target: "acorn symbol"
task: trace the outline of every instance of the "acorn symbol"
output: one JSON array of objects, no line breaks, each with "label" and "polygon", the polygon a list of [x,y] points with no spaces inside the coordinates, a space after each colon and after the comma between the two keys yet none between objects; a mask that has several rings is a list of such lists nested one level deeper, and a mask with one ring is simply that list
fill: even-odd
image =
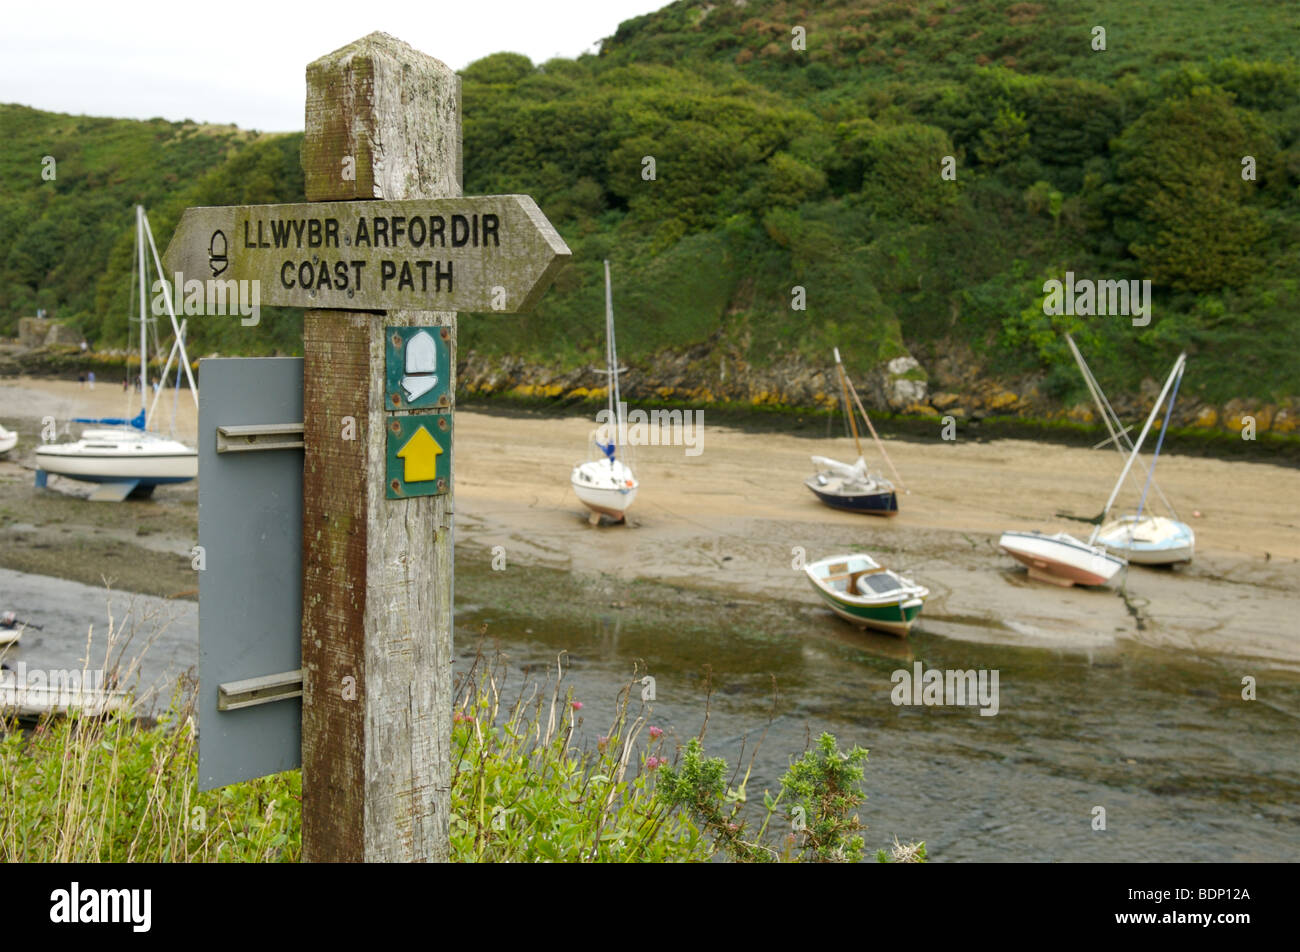
[{"label": "acorn symbol", "polygon": [[209,249],[209,262],[214,277],[218,276],[225,271],[228,265],[227,248],[227,241],[222,230],[215,230],[211,238]]}]

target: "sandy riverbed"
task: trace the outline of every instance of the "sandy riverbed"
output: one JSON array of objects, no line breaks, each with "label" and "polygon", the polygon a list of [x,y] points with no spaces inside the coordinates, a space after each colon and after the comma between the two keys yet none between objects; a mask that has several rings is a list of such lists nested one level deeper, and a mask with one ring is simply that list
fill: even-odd
[{"label": "sandy riverbed", "polygon": [[[590,419],[460,411],[456,415],[455,467],[458,557],[489,560],[493,546],[504,545],[507,561],[729,590],[747,595],[801,602],[812,597],[802,573],[792,567],[801,547],[807,560],[859,548],[928,585],[934,593],[922,617],[925,630],[945,637],[994,643],[1075,646],[1126,641],[1184,649],[1203,656],[1253,659],[1300,671],[1300,629],[1294,617],[1300,570],[1300,470],[1275,464],[1233,462],[1171,455],[1160,459],[1160,485],[1198,535],[1197,560],[1177,570],[1132,569],[1116,590],[1062,589],[1029,581],[1023,569],[995,548],[998,532],[1008,528],[1062,530],[1085,536],[1090,526],[1059,515],[1096,516],[1120,471],[1117,453],[1017,440],[947,442],[939,439],[888,442],[889,452],[908,489],[899,517],[890,520],[835,512],[821,505],[803,486],[811,453],[851,460],[852,442],[710,427],[706,410],[702,454],[688,457],[682,446],[638,446],[634,462],[642,486],[628,526],[590,527],[567,482],[572,465],[585,457]],[[59,575],[60,551],[91,531],[178,561],[176,588],[188,567],[181,559],[193,542],[194,488],[161,487],[154,501],[110,506],[60,501],[57,534],[44,522],[27,467],[42,416],[121,414],[129,408],[120,384],[90,391],[74,382],[19,378],[0,382],[0,423],[23,432],[24,441],[0,468],[5,517],[0,522],[0,564]],[[193,402],[181,393],[175,433],[191,440],[197,427]],[[18,557],[34,538],[55,568],[44,569]],[[166,393],[159,405],[164,430],[174,401]],[[137,541],[129,533],[145,522],[149,531]],[[1137,501],[1131,489],[1120,500]]]}]

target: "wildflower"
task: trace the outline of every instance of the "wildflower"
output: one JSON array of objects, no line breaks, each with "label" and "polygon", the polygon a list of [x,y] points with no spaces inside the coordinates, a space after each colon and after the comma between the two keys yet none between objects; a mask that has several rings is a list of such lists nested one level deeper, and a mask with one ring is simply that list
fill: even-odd
[{"label": "wildflower", "polygon": [[463,712],[455,711],[453,717],[454,723],[468,723],[474,721],[474,715]]},{"label": "wildflower", "polygon": [[574,711],[578,711],[582,709],[583,703],[579,701],[575,701],[571,703],[571,705]]},{"label": "wildflower", "polygon": [[663,731],[661,728],[654,726],[649,726],[648,732],[651,739],[658,739],[663,735]]},{"label": "wildflower", "polygon": [[645,766],[647,770],[655,770],[667,761],[665,759],[654,756],[651,756],[646,759]]},{"label": "wildflower", "polygon": [[602,754],[606,751],[608,744],[610,738],[606,735],[600,735],[597,739],[597,745],[598,749]]}]

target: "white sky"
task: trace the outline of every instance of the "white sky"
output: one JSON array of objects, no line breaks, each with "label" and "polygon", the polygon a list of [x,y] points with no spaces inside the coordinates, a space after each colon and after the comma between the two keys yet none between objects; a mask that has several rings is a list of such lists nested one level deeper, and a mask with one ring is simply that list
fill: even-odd
[{"label": "white sky", "polygon": [[0,100],[58,112],[129,118],[191,119],[264,131],[302,130],[305,64],[376,30],[387,32],[458,69],[493,52],[520,52],[538,63],[556,56],[575,57],[614,33],[621,21],[664,7],[670,0],[436,0],[260,0],[144,0],[53,3],[21,0],[5,4],[0,42]]}]

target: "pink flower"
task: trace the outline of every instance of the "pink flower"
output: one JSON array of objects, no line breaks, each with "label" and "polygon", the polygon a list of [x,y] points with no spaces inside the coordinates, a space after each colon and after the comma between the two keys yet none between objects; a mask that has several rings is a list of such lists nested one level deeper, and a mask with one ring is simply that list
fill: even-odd
[{"label": "pink flower", "polygon": [[652,739],[658,739],[663,735],[663,731],[660,727],[652,726],[647,730]]},{"label": "pink flower", "polygon": [[474,721],[474,716],[460,711],[455,711],[453,717],[453,721],[456,723],[468,723]]},{"label": "pink flower", "polygon": [[574,711],[578,711],[582,709],[583,703],[579,701],[574,701],[571,705]]},{"label": "pink flower", "polygon": [[665,758],[651,756],[646,759],[645,766],[647,770],[655,770],[659,767],[667,762]]}]

